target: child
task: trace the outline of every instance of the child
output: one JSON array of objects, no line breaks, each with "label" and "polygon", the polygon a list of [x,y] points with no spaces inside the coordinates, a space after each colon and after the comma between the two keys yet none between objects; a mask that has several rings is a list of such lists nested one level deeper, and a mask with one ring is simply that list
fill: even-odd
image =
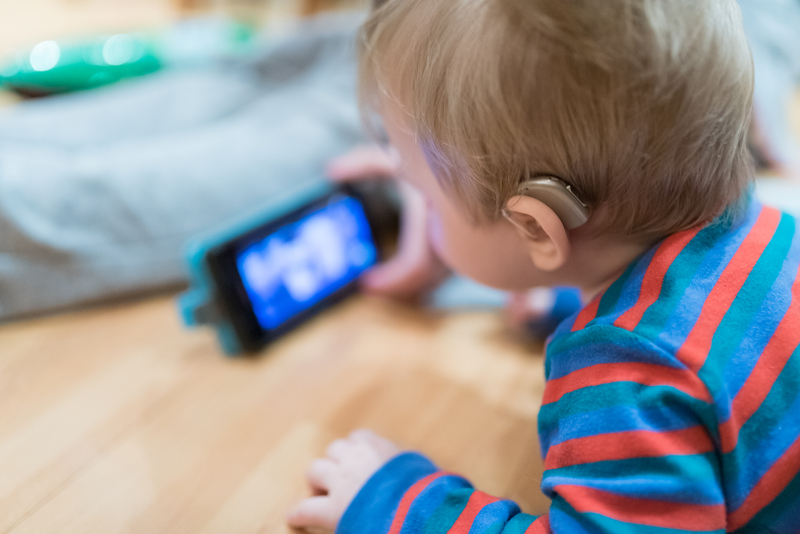
[{"label": "child", "polygon": [[376,10],[363,29],[362,84],[364,102],[381,113],[387,133],[400,158],[400,180],[418,190],[426,201],[430,244],[448,266],[483,283],[510,290],[553,285],[574,285],[595,296],[588,306],[559,326],[546,348],[546,388],[538,422],[545,467],[541,489],[553,500],[549,514],[538,518],[523,514],[515,504],[477,491],[461,476],[441,472],[419,453],[400,453],[392,443],[364,430],[329,445],[326,458],[315,460],[307,475],[318,496],[303,500],[288,517],[293,526],[361,533],[614,533],[741,532],[798,534],[800,527],[800,243],[794,218],[758,204],[750,195],[753,170],[746,144],[753,88],[752,63],[735,0],[390,0]]}]

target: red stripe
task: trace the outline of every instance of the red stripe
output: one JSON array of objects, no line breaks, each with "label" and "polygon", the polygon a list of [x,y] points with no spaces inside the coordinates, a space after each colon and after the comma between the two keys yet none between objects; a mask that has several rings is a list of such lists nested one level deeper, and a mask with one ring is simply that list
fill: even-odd
[{"label": "red stripe", "polygon": [[726,529],[726,509],[724,504],[714,505],[702,505],[627,497],[588,487],[569,485],[559,485],[554,488],[557,493],[579,513],[596,513],[615,520],[635,524],[686,531],[717,531]]},{"label": "red stripe", "polygon": [[552,534],[552,531],[550,527],[549,519],[549,515],[543,515],[536,519],[528,528],[523,534]]},{"label": "red stripe", "polygon": [[443,472],[438,472],[427,476],[417,482],[409,488],[401,500],[388,534],[399,534],[408,513],[413,502],[419,494],[423,491],[435,480],[447,474]]},{"label": "red stripe", "polygon": [[781,218],[781,212],[771,208],[764,208],[750,232],[724,270],[705,302],[700,315],[686,340],[677,353],[677,357],[696,373],[701,369],[710,350],[713,337],[720,323],[732,304],[776,230]]},{"label": "red stripe", "polygon": [[586,306],[580,311],[574,323],[571,331],[574,332],[578,331],[586,327],[588,323],[592,321],[596,316],[599,308],[599,304],[602,297],[602,293],[596,297]]},{"label": "red stripe", "polygon": [[642,430],[611,433],[572,439],[550,447],[545,458],[545,470],[556,469],[569,466],[603,461],[678,455],[702,454],[714,450],[714,445],[705,428],[699,425],[688,429],[662,432]]},{"label": "red stripe", "polygon": [[586,387],[622,382],[632,382],[647,386],[670,386],[695,398],[710,403],[712,399],[706,387],[696,374],[684,369],[675,369],[654,364],[636,363],[607,363],[598,364],[577,370],[561,378],[549,380],[546,385],[543,400],[544,405],[558,401],[564,395]]},{"label": "red stripe", "polygon": [[683,250],[703,227],[699,227],[675,234],[665,240],[655,253],[644,275],[638,299],[635,305],[629,309],[614,322],[615,326],[631,331],[637,326],[647,309],[659,299],[664,278],[671,265]]},{"label": "red stripe", "polygon": [[474,491],[471,495],[467,504],[452,527],[449,529],[448,534],[468,534],[473,524],[474,520],[484,507],[500,500],[482,492]]},{"label": "red stripe", "polygon": [[800,439],[798,439],[768,471],[754,487],[745,501],[739,508],[728,516],[728,532],[736,530],[747,524],[757,513],[779,496],[800,471]]},{"label": "red stripe", "polygon": [[730,419],[720,426],[723,453],[729,453],[737,446],[740,429],[753,415],[764,401],[790,358],[800,343],[800,273],[799,271],[792,290],[792,303],[779,324],[761,356],[744,384],[733,400]]}]

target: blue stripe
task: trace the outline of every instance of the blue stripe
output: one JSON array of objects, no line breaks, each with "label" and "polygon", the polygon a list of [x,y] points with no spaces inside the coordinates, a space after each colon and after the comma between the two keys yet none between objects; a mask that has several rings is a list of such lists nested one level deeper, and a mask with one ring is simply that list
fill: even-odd
[{"label": "blue stripe", "polygon": [[796,475],[793,479],[781,493],[778,497],[756,514],[747,524],[733,532],[733,534],[762,534],[766,532],[773,534],[797,534],[800,530],[800,491],[800,475]]},{"label": "blue stripe", "polygon": [[475,518],[468,534],[498,534],[503,531],[506,524],[511,518],[520,513],[519,507],[514,502],[507,500],[503,500],[484,506]]},{"label": "blue stripe", "polygon": [[[403,524],[400,534],[437,534],[447,530],[457,521],[475,490],[470,487],[458,487],[454,486],[440,488],[440,493],[437,497],[438,506],[430,505],[424,501],[425,497],[421,495],[417,498]],[[441,494],[444,498],[439,498]]]},{"label": "blue stripe", "polygon": [[524,534],[529,527],[537,520],[537,516],[520,513],[512,518],[503,530],[503,534]]},{"label": "blue stripe", "polygon": [[733,451],[723,457],[724,479],[729,481],[729,505],[732,510],[738,509],[758,482],[764,475],[797,439],[800,426],[800,346],[789,361],[762,405],[741,429],[737,446]]},{"label": "blue stripe", "polygon": [[[771,529],[777,534],[797,534],[800,530],[800,473],[794,477],[794,478],[781,494],[773,503],[779,505],[782,512],[775,512],[777,518],[771,522]],[[770,518],[771,508],[768,506],[753,519],[759,519],[761,515],[766,518]]]},{"label": "blue stripe", "polygon": [[[653,398],[649,402],[643,398],[641,403],[634,405],[622,405],[581,413],[560,419],[557,428],[552,428],[544,438],[552,446],[573,439],[604,434],[629,431],[646,430],[666,432],[694,427],[700,423],[694,411],[682,404],[664,404],[662,400]],[[662,386],[658,386],[657,396],[661,397],[663,393]],[[647,395],[645,389],[649,386],[642,386],[643,397]]]},{"label": "blue stripe", "polygon": [[641,337],[616,327],[604,325],[596,325],[552,342],[548,348],[547,358],[550,363],[546,380],[551,380],[563,377],[575,371],[598,364],[615,363],[643,363],[684,370],[686,366],[676,359],[674,355],[658,347]]},{"label": "blue stripe", "polygon": [[454,502],[445,503],[446,500],[464,496],[464,505],[474,491],[469,483],[461,477],[446,475],[435,480],[417,496],[403,524],[400,534],[419,532],[419,525],[436,515],[436,512],[443,508],[452,508],[457,506]]},{"label": "blue stripe", "polygon": [[725,497],[720,485],[720,477],[718,458],[716,453],[693,455],[674,455],[658,457],[603,461],[548,470],[543,475],[542,490],[553,495],[555,486],[566,484],[587,487],[601,490],[614,494],[637,498],[705,505],[716,505],[725,503]]},{"label": "blue stripe", "polygon": [[[586,415],[584,422],[589,422],[599,410],[619,406],[636,406],[645,410],[652,406],[669,406],[675,409],[680,406],[688,412],[692,412],[697,421],[713,434],[716,420],[713,406],[692,397],[669,386],[643,386],[629,381],[582,388],[564,395],[559,401],[542,406],[538,418],[539,437],[543,455],[546,455],[551,445],[550,440],[561,440],[560,435],[563,421],[575,416]],[[581,420],[573,419],[576,423]]]},{"label": "blue stripe", "polygon": [[[550,513],[550,521],[553,532],[559,534],[563,533],[574,534],[590,533],[595,534],[605,533],[624,534],[687,534],[687,531],[643,525],[619,521],[594,513],[578,514],[560,498],[553,501]],[[690,531],[696,534],[725,534],[725,529],[710,531]]]},{"label": "blue stripe", "polygon": [[658,248],[663,242],[658,245],[653,247],[649,250],[629,268],[630,272],[627,276],[624,275],[618,280],[624,284],[622,288],[609,288],[609,293],[613,291],[618,294],[615,302],[603,302],[605,295],[598,310],[597,324],[611,324],[621,315],[626,311],[635,305],[639,297],[644,276]]}]

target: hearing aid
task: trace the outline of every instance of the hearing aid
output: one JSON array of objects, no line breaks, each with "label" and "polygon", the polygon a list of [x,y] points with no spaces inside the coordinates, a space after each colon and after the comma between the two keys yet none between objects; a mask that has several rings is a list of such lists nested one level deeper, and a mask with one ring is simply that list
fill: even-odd
[{"label": "hearing aid", "polygon": [[[573,190],[572,186],[553,176],[538,176],[526,180],[520,184],[517,194],[521,196],[527,196],[543,202],[557,215],[566,229],[571,230],[583,225],[588,221],[589,215],[588,207],[577,195]],[[513,223],[518,226],[517,222],[512,218],[508,208],[503,208],[503,215]]]}]

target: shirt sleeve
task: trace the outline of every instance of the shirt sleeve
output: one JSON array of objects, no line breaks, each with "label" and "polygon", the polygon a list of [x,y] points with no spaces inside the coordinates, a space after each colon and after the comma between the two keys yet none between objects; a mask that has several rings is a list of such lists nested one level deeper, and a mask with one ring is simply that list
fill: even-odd
[{"label": "shirt sleeve", "polygon": [[496,498],[475,490],[467,480],[457,475],[441,471],[428,459],[417,453],[409,452],[397,456],[382,467],[362,488],[346,511],[337,528],[337,534],[398,534],[427,533],[514,534],[547,532],[545,523],[539,522],[542,529],[532,527],[537,521],[536,517],[520,513],[519,507],[511,501]]},{"label": "shirt sleeve", "polygon": [[539,518],[522,513],[512,501],[495,498],[474,489],[463,477],[439,471],[430,461],[416,453],[404,453],[388,463],[364,486],[343,517],[337,533],[413,534],[459,533],[468,534],[640,534],[725,533],[726,510],[715,443],[715,411],[707,387],[673,357],[658,350],[653,344],[619,328],[604,332],[589,328],[574,336],[568,336],[548,346],[547,386],[539,416],[539,431],[545,465],[541,490],[553,500],[548,514]]}]

